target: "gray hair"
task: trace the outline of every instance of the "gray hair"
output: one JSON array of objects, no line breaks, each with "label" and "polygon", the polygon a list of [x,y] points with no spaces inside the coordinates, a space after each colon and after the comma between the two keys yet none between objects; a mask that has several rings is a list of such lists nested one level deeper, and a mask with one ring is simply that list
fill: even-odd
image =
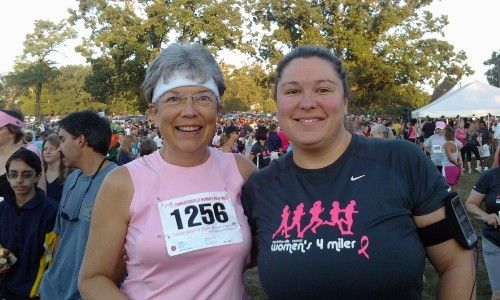
[{"label": "gray hair", "polygon": [[189,79],[202,83],[206,82],[212,77],[216,84],[219,92],[219,96],[222,97],[226,89],[221,69],[211,53],[205,47],[200,44],[196,43],[180,44],[182,43],[173,43],[161,51],[159,55],[153,60],[147,70],[143,84],[145,99],[147,103],[151,103],[155,86],[160,79],[167,81],[174,73],[179,71],[184,72]]}]

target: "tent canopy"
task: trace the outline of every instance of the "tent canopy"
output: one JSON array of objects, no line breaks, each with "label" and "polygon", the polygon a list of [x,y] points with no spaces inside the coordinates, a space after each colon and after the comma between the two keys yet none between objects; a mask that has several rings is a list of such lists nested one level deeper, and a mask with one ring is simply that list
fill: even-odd
[{"label": "tent canopy", "polygon": [[428,116],[434,118],[438,118],[442,116],[447,117],[455,117],[458,115],[462,117],[485,116],[489,114],[494,115],[500,115],[500,88],[496,87],[476,81],[464,86],[454,91],[449,91],[431,103],[412,112],[412,117],[416,118]]}]

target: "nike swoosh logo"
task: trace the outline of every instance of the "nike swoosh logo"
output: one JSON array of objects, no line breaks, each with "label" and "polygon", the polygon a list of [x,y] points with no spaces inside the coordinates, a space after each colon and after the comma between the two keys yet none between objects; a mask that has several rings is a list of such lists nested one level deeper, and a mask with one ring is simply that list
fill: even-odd
[{"label": "nike swoosh logo", "polygon": [[360,179],[366,176],[367,175],[363,175],[355,177],[351,176],[351,181],[355,181]]}]

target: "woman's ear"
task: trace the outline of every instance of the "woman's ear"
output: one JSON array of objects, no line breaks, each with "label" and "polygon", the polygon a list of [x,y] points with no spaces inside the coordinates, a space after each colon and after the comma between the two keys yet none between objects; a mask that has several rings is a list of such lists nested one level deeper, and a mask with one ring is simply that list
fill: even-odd
[{"label": "woman's ear", "polygon": [[148,118],[150,122],[155,123],[157,118],[156,119],[157,108],[155,104],[151,103],[148,106]]}]

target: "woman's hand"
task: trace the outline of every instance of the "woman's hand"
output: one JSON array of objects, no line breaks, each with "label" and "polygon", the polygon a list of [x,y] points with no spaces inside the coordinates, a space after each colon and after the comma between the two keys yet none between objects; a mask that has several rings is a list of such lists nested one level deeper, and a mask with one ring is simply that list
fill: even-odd
[{"label": "woman's hand", "polygon": [[481,217],[482,221],[496,228],[500,225],[500,218],[498,215],[491,213],[493,214],[487,214]]}]

